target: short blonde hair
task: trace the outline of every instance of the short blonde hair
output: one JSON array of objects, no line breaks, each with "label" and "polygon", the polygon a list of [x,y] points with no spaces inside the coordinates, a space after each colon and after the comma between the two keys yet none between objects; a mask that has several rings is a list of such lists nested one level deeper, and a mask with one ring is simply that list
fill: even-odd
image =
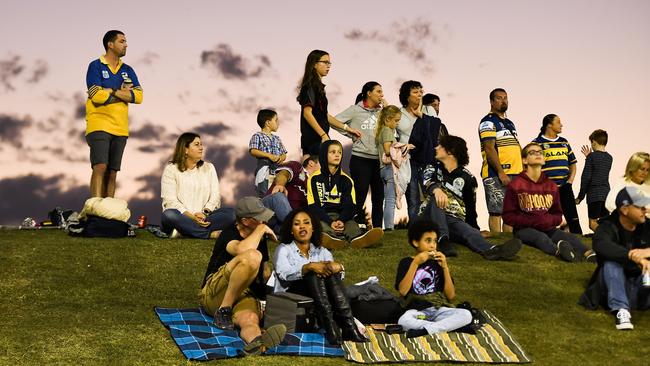
[{"label": "short blonde hair", "polygon": [[[643,152],[635,152],[629,159],[626,166],[625,171],[625,176],[624,174],[625,179],[630,179],[635,172],[640,169],[645,162],[650,162],[650,154]],[[648,175],[644,183],[650,182],[650,175]]]}]

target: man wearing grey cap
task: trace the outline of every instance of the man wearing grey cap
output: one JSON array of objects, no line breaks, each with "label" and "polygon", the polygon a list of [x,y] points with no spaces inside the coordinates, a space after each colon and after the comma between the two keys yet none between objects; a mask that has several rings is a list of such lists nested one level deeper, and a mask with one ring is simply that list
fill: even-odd
[{"label": "man wearing grey cap", "polygon": [[265,223],[275,214],[263,205],[258,197],[245,197],[236,204],[236,222],[231,226],[223,230],[215,243],[199,296],[201,306],[214,317],[215,326],[225,330],[233,330],[235,326],[240,327],[240,337],[247,343],[244,349],[244,354],[257,354],[280,343],[287,329],[282,324],[270,327],[263,335],[259,326],[261,316],[258,299],[264,299],[266,278],[264,268],[269,259],[267,244],[267,237],[277,240],[273,232]]},{"label": "man wearing grey cap", "polygon": [[650,197],[645,196],[642,191],[635,187],[628,186],[619,191],[616,197],[616,211],[602,221],[593,236],[593,247],[598,257],[598,266],[591,279],[586,291],[581,297],[579,303],[590,309],[595,309],[600,305],[611,310],[616,317],[616,328],[620,330],[633,329],[630,309],[641,310],[650,309],[650,284],[645,276],[650,276],[650,223],[646,219],[647,208],[650,204]]}]

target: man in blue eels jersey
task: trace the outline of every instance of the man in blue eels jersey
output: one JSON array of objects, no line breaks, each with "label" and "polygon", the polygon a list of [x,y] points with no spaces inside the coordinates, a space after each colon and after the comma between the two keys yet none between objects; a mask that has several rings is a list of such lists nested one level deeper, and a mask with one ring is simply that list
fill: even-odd
[{"label": "man in blue eels jersey", "polygon": [[90,188],[92,197],[114,197],[117,173],[120,169],[122,157],[128,135],[128,104],[133,103],[138,104],[142,102],[143,94],[141,86],[133,69],[121,61],[122,57],[126,55],[127,43],[123,32],[116,30],[110,30],[103,36],[103,43],[106,53],[89,64],[86,78],[88,98],[86,104],[86,140],[90,148],[90,157],[92,169]]}]

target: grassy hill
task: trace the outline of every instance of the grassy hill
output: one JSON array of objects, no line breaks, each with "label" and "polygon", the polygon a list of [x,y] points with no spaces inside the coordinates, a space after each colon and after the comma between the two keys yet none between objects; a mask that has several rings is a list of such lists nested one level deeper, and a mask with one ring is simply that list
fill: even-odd
[{"label": "grassy hill", "polygon": [[[196,364],[185,360],[151,309],[155,306],[190,307],[197,305],[196,294],[212,249],[212,241],[158,239],[146,232],[139,232],[136,238],[114,239],[73,238],[58,230],[38,231],[0,230],[0,364],[122,364],[126,365],[149,364],[161,365]],[[624,332],[615,330],[613,317],[604,311],[588,311],[577,305],[577,300],[596,265],[587,263],[567,264],[528,247],[524,248],[514,262],[489,262],[463,247],[459,247],[459,257],[449,259],[459,301],[467,300],[477,307],[489,309],[508,327],[537,365],[647,365],[647,352],[650,330],[650,312],[632,312],[635,330]],[[347,267],[346,282],[350,284],[376,274],[384,286],[392,289],[398,259],[411,253],[404,229],[387,234],[381,247],[362,250],[344,250],[333,253]],[[345,363],[344,359],[282,357],[274,356],[218,361],[225,365],[283,365],[288,363],[311,365],[336,365]]]}]

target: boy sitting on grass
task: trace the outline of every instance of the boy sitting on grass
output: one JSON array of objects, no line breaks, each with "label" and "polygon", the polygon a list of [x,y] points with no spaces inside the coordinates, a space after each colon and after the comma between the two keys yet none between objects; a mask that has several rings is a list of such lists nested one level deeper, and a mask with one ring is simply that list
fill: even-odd
[{"label": "boy sitting on grass", "polygon": [[278,115],[275,111],[268,109],[263,109],[258,112],[257,123],[260,127],[261,131],[255,133],[251,138],[249,145],[249,153],[258,160],[255,171],[255,182],[257,195],[261,198],[265,196],[269,186],[268,179],[269,175],[273,174],[278,165],[284,162],[286,158],[287,151],[279,137],[272,133],[277,131],[279,127]]},{"label": "boy sitting on grass", "polygon": [[407,336],[412,337],[429,334],[452,331],[469,324],[472,320],[472,315],[468,310],[453,307],[449,303],[455,299],[455,289],[445,255],[441,252],[436,250],[439,229],[435,223],[426,219],[420,219],[408,227],[408,242],[415,248],[416,252],[414,256],[401,259],[398,265],[396,278],[395,287],[404,300],[407,311],[400,317],[398,324],[408,331]]},{"label": "boy sitting on grass", "polygon": [[382,228],[373,228],[363,233],[358,224],[353,219],[356,211],[354,184],[351,178],[341,170],[341,163],[343,152],[341,143],[336,140],[328,140],[321,143],[319,156],[320,168],[308,178],[307,187],[307,200],[310,210],[320,218],[323,229],[322,246],[328,249],[341,249],[349,243],[353,248],[366,248],[379,242],[384,234]]}]

